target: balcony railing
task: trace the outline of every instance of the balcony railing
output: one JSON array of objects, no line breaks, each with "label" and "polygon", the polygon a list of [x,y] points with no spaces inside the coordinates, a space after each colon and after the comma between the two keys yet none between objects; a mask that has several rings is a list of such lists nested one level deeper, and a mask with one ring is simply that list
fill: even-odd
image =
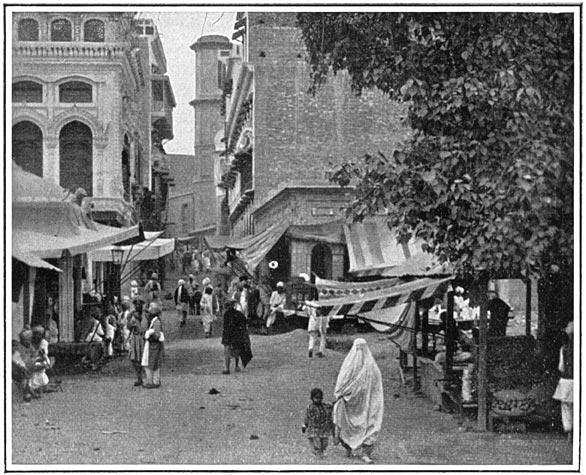
[{"label": "balcony railing", "polygon": [[14,56],[27,57],[68,58],[89,58],[118,59],[126,56],[128,49],[128,45],[117,43],[107,43],[93,44],[81,42],[17,42],[13,47]]}]

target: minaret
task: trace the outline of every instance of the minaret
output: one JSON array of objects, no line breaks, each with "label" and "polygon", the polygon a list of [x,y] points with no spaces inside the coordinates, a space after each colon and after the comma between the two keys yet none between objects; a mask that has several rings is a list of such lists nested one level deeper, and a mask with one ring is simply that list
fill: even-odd
[{"label": "minaret", "polygon": [[217,155],[216,148],[217,136],[223,137],[224,120],[221,114],[223,71],[222,59],[230,55],[232,46],[228,38],[220,35],[208,35],[200,38],[190,47],[195,52],[195,98],[189,104],[193,106],[195,123],[194,146],[195,161],[194,198],[195,202],[194,213],[196,230],[202,230],[216,225],[217,215],[216,185],[214,174],[214,163]]}]

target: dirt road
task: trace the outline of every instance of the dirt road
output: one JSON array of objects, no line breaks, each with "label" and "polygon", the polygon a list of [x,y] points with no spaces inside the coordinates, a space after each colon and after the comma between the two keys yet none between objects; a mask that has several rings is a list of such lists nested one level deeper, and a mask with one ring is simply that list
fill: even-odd
[{"label": "dirt road", "polygon": [[[42,399],[26,404],[15,398],[12,405],[12,446],[7,448],[14,464],[109,465],[157,465],[180,469],[217,465],[260,466],[264,469],[295,465],[351,466],[355,469],[367,469],[359,460],[346,458],[341,447],[329,446],[325,459],[315,460],[300,429],[311,388],[322,387],[326,401],[331,401],[337,372],[353,337],[346,335],[331,336],[334,349],[329,349],[325,358],[307,358],[306,333],[302,330],[272,336],[252,335],[254,358],[244,372],[222,375],[222,349],[218,332],[210,339],[202,339],[200,325],[191,318],[186,327],[180,329],[172,312],[165,312],[167,347],[161,388],[152,390],[133,387],[133,373],[126,358],[115,359],[98,372],[74,372],[62,375],[64,391],[45,395]],[[361,335],[366,338],[383,373],[385,397],[384,425],[374,451],[375,465],[414,469],[414,465],[470,465],[525,465],[571,464],[572,448],[560,435],[548,433],[510,434],[463,432],[453,416],[434,411],[430,400],[415,396],[401,387],[397,367],[397,352],[383,334],[368,333]]]}]

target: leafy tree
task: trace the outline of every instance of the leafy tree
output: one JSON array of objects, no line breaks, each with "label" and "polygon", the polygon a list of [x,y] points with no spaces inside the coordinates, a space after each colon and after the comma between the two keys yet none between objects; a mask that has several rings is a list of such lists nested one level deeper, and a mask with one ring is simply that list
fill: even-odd
[{"label": "leafy tree", "polygon": [[[449,261],[460,275],[475,275],[484,268],[490,278],[540,277],[544,295],[565,295],[554,321],[572,316],[573,234],[574,39],[573,14],[515,13],[297,13],[298,24],[308,50],[314,92],[330,73],[348,70],[356,93],[376,87],[396,100],[409,102],[408,123],[414,133],[391,157],[376,153],[366,155],[363,161],[344,164],[332,170],[331,180],[343,186],[355,184],[355,198],[349,211],[355,220],[386,210],[391,225],[399,230],[401,239],[419,236],[442,262]],[[562,281],[566,288],[553,290]]]}]

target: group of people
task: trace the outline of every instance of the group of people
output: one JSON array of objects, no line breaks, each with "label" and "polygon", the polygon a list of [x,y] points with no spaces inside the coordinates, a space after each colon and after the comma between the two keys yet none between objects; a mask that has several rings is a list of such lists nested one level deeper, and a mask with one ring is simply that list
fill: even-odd
[{"label": "group of people", "polygon": [[383,385],[381,373],[364,338],[357,338],[341,366],[334,390],[334,405],[323,403],[323,391],[319,388],[312,389],[310,394],[311,402],[306,410],[302,431],[307,436],[311,449],[316,456],[323,457],[328,445],[329,437],[332,436],[334,445],[340,444],[345,450],[347,457],[357,456],[367,463],[373,463],[372,456],[373,447],[382,426],[384,407]]},{"label": "group of people", "polygon": [[119,312],[116,312],[116,306],[112,305],[110,314],[104,319],[100,318],[99,312],[95,310],[91,314],[92,322],[84,340],[89,346],[81,362],[94,370],[98,368],[103,359],[113,355],[113,342],[119,340],[123,353],[127,353],[136,374],[135,386],[142,386],[147,389],[160,387],[160,371],[163,355],[165,339],[161,320],[162,308],[155,298],[145,305],[145,300],[139,296],[132,300],[128,297],[124,297]]},{"label": "group of people", "polygon": [[165,338],[161,318],[162,308],[157,302],[151,302],[145,310],[144,300],[139,298],[134,300],[127,322],[127,328],[129,332],[129,359],[135,371],[136,379],[133,386],[141,386],[147,389],[160,387],[161,383],[160,371],[163,358]]},{"label": "group of people", "polygon": [[36,399],[40,398],[42,393],[55,391],[59,386],[59,381],[55,379],[51,381],[48,373],[53,367],[54,359],[49,357],[49,335],[45,327],[38,325],[31,327],[27,325],[23,329],[19,334],[19,341],[12,341],[12,364],[13,378],[21,389],[24,400],[28,402],[34,398]]},{"label": "group of people", "polygon": [[191,273],[208,272],[211,267],[211,260],[209,251],[200,252],[199,250],[193,250],[186,248],[182,251],[177,251],[177,257],[180,259],[182,272],[186,274]]},{"label": "group of people", "polygon": [[[231,297],[235,300],[237,308],[250,320],[255,318],[264,321],[265,335],[278,318],[283,318],[287,313],[288,298],[285,285],[282,281],[278,281],[273,291],[266,281],[262,281],[257,284],[246,276],[240,276],[239,280],[232,283]],[[327,330],[329,321],[327,316],[322,315],[318,300],[317,290],[313,287],[303,302],[296,302],[297,306],[296,310],[304,311],[308,318],[308,333],[309,337],[308,348],[308,357],[313,357],[316,345],[319,340],[316,356],[321,357],[325,356]],[[307,274],[299,275],[308,284],[310,279]]]},{"label": "group of people", "polygon": [[187,283],[184,279],[179,279],[177,286],[174,292],[173,300],[177,311],[177,315],[180,320],[180,326],[185,326],[188,312],[192,315],[201,316],[201,321],[204,331],[205,337],[208,338],[212,336],[212,325],[218,316],[222,311],[224,303],[224,294],[220,281],[215,289],[209,277],[204,278],[202,282],[203,291],[200,291],[200,287],[193,275],[189,275]]}]

